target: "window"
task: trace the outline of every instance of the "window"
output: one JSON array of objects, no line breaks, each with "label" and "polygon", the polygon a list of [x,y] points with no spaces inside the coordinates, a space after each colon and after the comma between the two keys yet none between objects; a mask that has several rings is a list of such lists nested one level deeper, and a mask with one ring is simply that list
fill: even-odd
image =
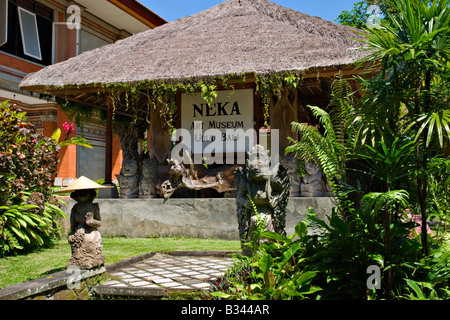
[{"label": "window", "polygon": [[[53,38],[53,10],[34,0],[7,0],[7,41],[4,45],[0,46],[0,52],[4,52],[42,65],[48,65],[52,64]],[[0,0],[0,3],[4,1]]]},{"label": "window", "polygon": [[36,15],[20,7],[18,7],[19,18],[21,31],[21,37],[25,55],[35,58],[42,61],[42,56],[40,47],[39,34],[38,30],[37,23]]},{"label": "window", "polygon": [[7,42],[8,28],[8,14],[7,16],[8,8],[8,0],[0,0],[0,47],[6,43]]}]

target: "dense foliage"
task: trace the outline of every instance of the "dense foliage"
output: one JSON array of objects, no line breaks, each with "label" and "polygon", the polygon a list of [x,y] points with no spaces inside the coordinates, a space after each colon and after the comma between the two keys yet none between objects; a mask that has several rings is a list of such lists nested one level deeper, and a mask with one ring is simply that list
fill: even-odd
[{"label": "dense foliage", "polygon": [[23,112],[5,102],[0,107],[0,161],[0,256],[50,244],[52,239],[58,231],[57,216],[64,216],[58,205],[58,201],[52,194],[53,177],[57,169],[59,147],[54,139],[44,137],[27,121]]},{"label": "dense foliage", "polygon": [[[448,158],[450,135],[450,108],[449,104],[450,54],[449,36],[450,12],[448,0],[382,0],[384,15],[378,26],[365,29],[367,57],[359,62],[372,72],[352,79],[358,82],[363,97],[356,99],[347,79],[338,74],[333,85],[331,104],[327,110],[309,105],[321,128],[293,122],[292,128],[299,136],[286,151],[293,153],[303,162],[312,161],[320,166],[337,199],[335,210],[326,217],[319,218],[310,210],[307,220],[297,226],[295,234],[290,237],[264,232],[260,234],[269,240],[260,245],[253,257],[238,256],[236,264],[225,277],[215,284],[216,291],[211,296],[227,299],[450,299],[450,276],[448,223],[450,186],[450,163]],[[371,1],[358,2],[359,9],[366,8]]]}]

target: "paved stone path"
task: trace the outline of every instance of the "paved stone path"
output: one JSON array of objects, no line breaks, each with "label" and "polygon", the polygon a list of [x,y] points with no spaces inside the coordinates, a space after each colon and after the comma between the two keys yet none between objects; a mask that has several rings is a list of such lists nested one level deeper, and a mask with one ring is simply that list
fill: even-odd
[{"label": "paved stone path", "polygon": [[152,257],[110,272],[111,279],[96,287],[95,290],[100,294],[140,296],[161,296],[168,290],[182,290],[199,291],[206,290],[210,287],[211,282],[224,275],[226,271],[234,262],[233,258],[225,257],[213,257],[203,256],[199,257],[191,256],[177,256],[157,254]]}]

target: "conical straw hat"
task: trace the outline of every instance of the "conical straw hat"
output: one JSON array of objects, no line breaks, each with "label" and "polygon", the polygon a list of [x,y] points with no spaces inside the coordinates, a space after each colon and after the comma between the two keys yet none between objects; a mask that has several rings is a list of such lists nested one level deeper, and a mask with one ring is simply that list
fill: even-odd
[{"label": "conical straw hat", "polygon": [[79,178],[74,182],[65,188],[54,192],[57,193],[64,193],[73,192],[78,190],[82,190],[103,189],[110,189],[114,187],[112,186],[104,186],[100,185],[93,181],[83,176]]}]

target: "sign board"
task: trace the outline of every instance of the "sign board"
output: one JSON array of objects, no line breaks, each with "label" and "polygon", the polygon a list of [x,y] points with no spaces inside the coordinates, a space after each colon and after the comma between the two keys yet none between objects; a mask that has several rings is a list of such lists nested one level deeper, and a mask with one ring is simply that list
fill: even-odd
[{"label": "sign board", "polygon": [[190,140],[190,147],[193,154],[203,153],[207,150],[215,149],[214,152],[224,154],[248,152],[254,141],[248,141],[254,138],[254,93],[253,89],[241,89],[243,90],[222,91],[218,91],[218,95],[214,102],[208,105],[200,93],[190,94],[182,94],[181,101],[181,127],[184,131],[189,133],[190,137],[184,137],[184,144],[189,145],[186,140]]},{"label": "sign board", "polygon": [[8,0],[0,0],[0,46],[4,45],[7,41],[8,25]]}]

